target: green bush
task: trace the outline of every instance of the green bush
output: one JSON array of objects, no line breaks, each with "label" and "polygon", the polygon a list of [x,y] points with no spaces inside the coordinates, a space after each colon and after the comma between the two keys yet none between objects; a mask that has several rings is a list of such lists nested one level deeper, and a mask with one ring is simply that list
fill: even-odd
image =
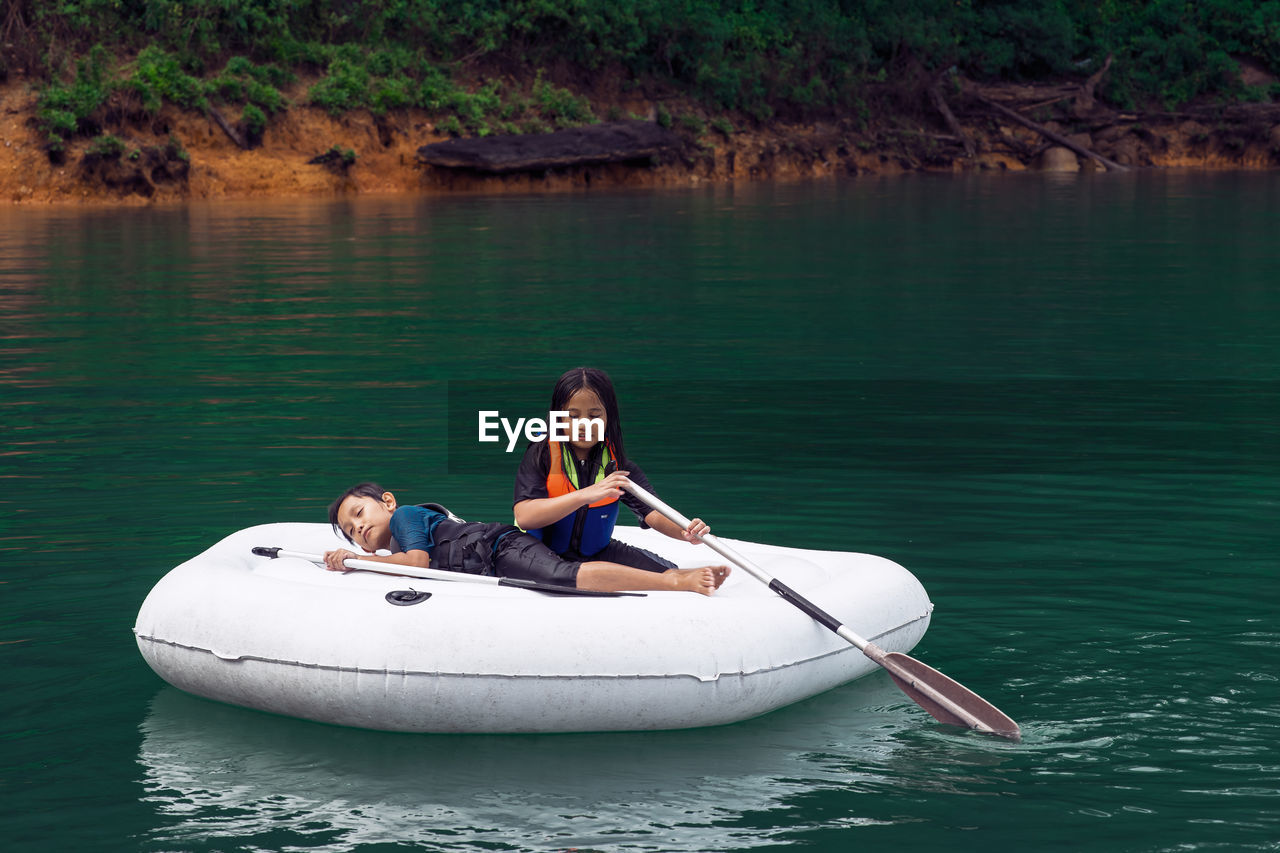
[{"label": "green bush", "polygon": [[153,114],[159,111],[165,101],[179,106],[203,111],[208,108],[204,85],[196,78],[185,72],[177,57],[156,46],[149,46],[142,49],[137,55],[133,74],[123,83],[124,87],[131,89],[140,97],[144,110]]},{"label": "green bush", "polygon": [[700,136],[705,133],[707,127],[706,123],[701,117],[691,114],[684,114],[679,118],[680,125],[687,131],[696,136]]},{"label": "green bush", "polygon": [[435,128],[436,132],[446,134],[453,137],[461,136],[463,131],[461,124],[456,116],[451,116],[447,117],[442,121],[436,123]]},{"label": "green bush", "polygon": [[345,111],[368,105],[369,99],[370,75],[364,66],[348,58],[335,58],[329,65],[326,76],[319,81],[310,89],[309,96],[311,103],[324,108],[332,115],[336,116]]},{"label": "green bush", "polygon": [[95,156],[101,159],[119,159],[126,150],[126,145],[122,140],[110,134],[103,134],[92,139],[86,149],[86,154]]},{"label": "green bush", "polygon": [[285,98],[279,90],[268,84],[261,83],[256,80],[252,80],[246,85],[245,97],[248,101],[273,115],[283,111],[285,104]]},{"label": "green bush", "polygon": [[213,79],[206,84],[206,92],[228,102],[241,102],[246,100],[246,85],[244,80],[224,75]]},{"label": "green bush", "polygon": [[415,104],[429,110],[439,110],[445,108],[456,94],[457,87],[449,77],[437,68],[430,68],[419,85]]},{"label": "green bush", "polygon": [[228,60],[223,73],[235,77],[251,79],[261,85],[279,88],[293,82],[297,79],[295,74],[271,63],[256,65],[245,56],[235,56]]},{"label": "green bush", "polygon": [[374,83],[369,100],[369,107],[377,115],[385,114],[389,110],[404,108],[414,104],[413,81],[404,76],[399,75],[379,80]]},{"label": "green bush", "polygon": [[267,117],[263,110],[253,104],[247,104],[242,111],[241,121],[251,140],[256,142],[261,140],[267,126]]},{"label": "green bush", "polygon": [[53,82],[42,91],[37,100],[36,115],[38,124],[48,137],[50,144],[61,150],[61,143],[79,133],[97,131],[95,116],[110,94],[105,72],[106,50],[98,45],[87,56],[78,62],[74,81],[66,83]]},{"label": "green bush", "polygon": [[51,138],[56,136],[67,140],[78,132],[79,123],[76,114],[70,110],[58,109],[42,109],[38,114],[38,119],[48,132]]},{"label": "green bush", "polygon": [[[289,78],[273,65],[256,66],[244,56],[231,57],[220,74],[204,82],[204,90],[207,95],[231,104],[246,104],[246,114],[256,121],[258,113],[264,114],[264,127],[266,117],[283,112],[287,105],[284,96],[276,86],[276,81],[285,81]],[[256,111],[248,111],[247,106],[253,106]]]},{"label": "green bush", "polygon": [[543,80],[540,71],[536,76],[533,88],[533,99],[542,116],[558,127],[570,127],[590,123],[596,120],[588,100],[584,97],[577,96],[566,89],[555,86]]},{"label": "green bush", "polygon": [[417,58],[414,52],[404,46],[395,46],[385,49],[373,51],[368,57],[366,65],[371,75],[384,76],[402,75],[417,66]]},{"label": "green bush", "polygon": [[502,117],[503,103],[499,93],[500,85],[496,80],[474,92],[469,92],[462,89],[455,89],[449,100],[448,105],[466,129],[481,136],[490,134],[488,119]]}]

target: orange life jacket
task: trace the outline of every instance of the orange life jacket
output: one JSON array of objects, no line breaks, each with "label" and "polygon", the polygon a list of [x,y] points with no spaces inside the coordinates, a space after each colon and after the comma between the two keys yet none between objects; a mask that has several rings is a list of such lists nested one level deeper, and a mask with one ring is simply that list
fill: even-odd
[{"label": "orange life jacket", "polygon": [[[619,509],[619,499],[615,497],[601,500],[580,508],[576,511],[543,528],[530,529],[526,532],[542,540],[552,550],[561,554],[571,551],[589,557],[604,548],[611,540]],[[546,481],[548,497],[559,497],[582,488],[577,481],[577,467],[570,451],[558,442],[548,440],[550,462]],[[612,447],[605,443],[594,482],[598,483],[605,478],[611,462],[617,461]]]}]

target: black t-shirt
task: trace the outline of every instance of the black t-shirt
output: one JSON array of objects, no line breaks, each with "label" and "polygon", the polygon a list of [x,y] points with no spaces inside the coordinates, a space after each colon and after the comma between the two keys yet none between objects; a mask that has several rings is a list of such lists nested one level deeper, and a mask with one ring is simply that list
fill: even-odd
[{"label": "black t-shirt", "polygon": [[[513,504],[532,499],[543,499],[549,497],[546,482],[550,467],[549,443],[545,440],[527,445],[516,476]],[[568,445],[564,445],[567,454],[578,466],[578,484],[594,484],[602,453],[603,443],[598,443],[589,453],[586,460],[579,462]],[[635,515],[642,527],[648,527],[644,519],[653,510],[630,492],[624,492],[620,499]],[[633,461],[627,459],[625,465],[619,464],[619,469],[629,471],[628,478],[647,491],[656,494],[643,472]]]}]

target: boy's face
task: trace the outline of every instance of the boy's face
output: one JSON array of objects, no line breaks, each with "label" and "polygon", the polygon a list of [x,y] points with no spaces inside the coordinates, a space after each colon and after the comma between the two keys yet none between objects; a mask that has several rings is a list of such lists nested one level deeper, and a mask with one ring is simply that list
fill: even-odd
[{"label": "boy's face", "polygon": [[348,496],[338,508],[337,517],[340,529],[357,545],[369,552],[389,547],[391,539],[389,524],[397,505],[393,494],[385,491],[380,499],[364,496]]}]

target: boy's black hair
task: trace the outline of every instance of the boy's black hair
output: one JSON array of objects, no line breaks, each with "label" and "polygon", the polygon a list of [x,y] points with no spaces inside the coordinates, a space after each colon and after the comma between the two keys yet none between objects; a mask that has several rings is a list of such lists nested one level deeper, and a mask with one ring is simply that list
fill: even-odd
[{"label": "boy's black hair", "polygon": [[611,446],[619,468],[625,468],[625,455],[620,417],[616,396],[612,382],[607,373],[600,369],[587,367],[578,367],[568,371],[559,378],[552,392],[550,411],[564,411],[567,407],[569,399],[580,390],[587,389],[595,393],[601,401],[605,409],[606,417],[605,440]]},{"label": "boy's black hair", "polygon": [[383,494],[387,491],[374,482],[362,482],[346,490],[330,505],[328,513],[329,521],[334,531],[353,544],[355,543],[340,527],[337,516],[339,508],[346,499],[351,496],[362,497],[371,497],[377,500],[381,500]]}]

